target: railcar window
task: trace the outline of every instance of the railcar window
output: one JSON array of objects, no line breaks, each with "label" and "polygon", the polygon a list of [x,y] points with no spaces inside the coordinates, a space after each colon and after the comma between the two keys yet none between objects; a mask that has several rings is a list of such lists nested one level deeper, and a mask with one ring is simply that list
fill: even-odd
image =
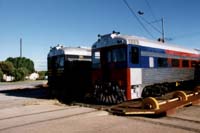
[{"label": "railcar window", "polygon": [[139,48],[135,47],[132,47],[131,50],[131,62],[134,64],[139,64]]},{"label": "railcar window", "polygon": [[195,67],[196,65],[196,61],[192,61],[191,63],[192,67]]},{"label": "railcar window", "polygon": [[57,56],[56,64],[57,68],[63,68],[64,66],[64,57],[62,56],[58,57]]},{"label": "railcar window", "polygon": [[95,51],[94,53],[93,51],[92,60],[93,64],[99,64],[100,62],[100,52],[99,51]]},{"label": "railcar window", "polygon": [[84,59],[90,59],[91,61],[91,56],[83,56]]},{"label": "railcar window", "polygon": [[107,61],[108,63],[112,62],[112,56],[111,51],[108,51],[107,54]]},{"label": "railcar window", "polygon": [[116,49],[112,50],[112,61],[115,62],[119,62],[126,61],[126,53],[125,48],[118,48],[120,49]]},{"label": "railcar window", "polygon": [[60,60],[59,65],[60,67],[64,67],[64,63],[65,61],[63,56],[59,58],[61,59]]},{"label": "railcar window", "polygon": [[158,58],[157,61],[158,67],[168,67],[168,63],[167,58]]},{"label": "railcar window", "polygon": [[91,56],[87,56],[79,55],[67,55],[65,56],[67,60],[71,61],[76,60],[80,60],[78,59],[83,60],[81,59],[91,60]]},{"label": "railcar window", "polygon": [[177,59],[172,59],[172,67],[179,67],[179,60]]},{"label": "railcar window", "polygon": [[154,67],[154,58],[153,57],[149,57],[149,67],[152,68]]},{"label": "railcar window", "polygon": [[79,59],[78,58],[80,57],[77,55],[66,55],[67,60]]},{"label": "railcar window", "polygon": [[187,60],[183,60],[182,63],[182,67],[189,67],[189,61]]}]

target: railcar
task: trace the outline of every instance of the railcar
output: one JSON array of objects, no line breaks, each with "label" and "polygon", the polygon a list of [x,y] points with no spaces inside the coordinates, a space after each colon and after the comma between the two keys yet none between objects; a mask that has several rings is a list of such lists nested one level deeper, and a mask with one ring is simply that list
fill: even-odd
[{"label": "railcar", "polygon": [[139,37],[126,35],[122,35],[118,32],[113,32],[112,34],[98,35],[98,39],[92,46],[92,83],[94,87],[94,93],[95,97],[98,102],[108,103],[112,104],[122,102],[128,100],[151,96],[159,96],[169,91],[170,89],[175,88],[181,83],[185,83],[194,80],[195,76],[195,68],[200,60],[200,52],[197,50],[184,48],[177,46],[161,42],[154,41]]},{"label": "railcar", "polygon": [[75,100],[80,100],[85,97],[84,96],[89,85],[90,87],[91,83],[91,48],[77,47],[64,47],[60,45],[59,45],[50,49],[49,53],[48,54],[48,60],[47,58],[48,64],[48,80],[49,90],[50,94],[54,96],[60,100],[68,102]]}]

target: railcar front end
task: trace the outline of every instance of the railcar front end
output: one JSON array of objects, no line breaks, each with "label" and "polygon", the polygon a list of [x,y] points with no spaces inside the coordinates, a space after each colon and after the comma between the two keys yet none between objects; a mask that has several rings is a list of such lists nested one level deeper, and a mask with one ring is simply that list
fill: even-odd
[{"label": "railcar front end", "polygon": [[75,100],[79,100],[83,99],[86,92],[89,87],[90,87],[91,83],[91,49],[78,47],[65,47],[58,45],[58,46],[51,48],[51,49],[48,55],[48,82],[50,94],[63,101],[69,102]]}]

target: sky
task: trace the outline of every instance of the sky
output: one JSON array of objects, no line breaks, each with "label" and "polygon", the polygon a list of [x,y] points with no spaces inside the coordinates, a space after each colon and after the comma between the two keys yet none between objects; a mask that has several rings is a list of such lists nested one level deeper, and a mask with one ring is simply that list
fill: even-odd
[{"label": "sky", "polygon": [[[97,35],[102,34],[100,35],[111,33],[113,30],[118,31],[122,34],[133,35],[143,37],[154,40],[162,36],[159,32],[152,28],[151,24],[161,32],[161,18],[164,18],[164,31],[167,44],[168,43],[188,48],[195,48],[200,49],[199,39],[200,41],[200,0],[0,0],[0,61],[4,61],[9,57],[16,57],[20,56],[20,38],[22,38],[22,56],[33,60],[37,71],[43,70],[47,70],[47,57],[50,47],[56,46],[58,44],[74,47],[80,46],[91,47],[93,43],[97,40]],[[137,17],[134,16],[127,6],[124,1],[127,2]],[[148,31],[148,33],[138,21],[138,18]],[[145,13],[142,15],[138,15],[138,11]]]}]

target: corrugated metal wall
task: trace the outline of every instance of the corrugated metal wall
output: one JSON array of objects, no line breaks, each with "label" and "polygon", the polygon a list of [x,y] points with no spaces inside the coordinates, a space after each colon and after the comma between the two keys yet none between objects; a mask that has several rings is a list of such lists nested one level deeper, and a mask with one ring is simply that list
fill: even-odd
[{"label": "corrugated metal wall", "polygon": [[184,80],[193,80],[194,78],[194,68],[189,69],[187,68],[155,68],[157,69],[153,68],[151,69],[147,68],[143,68],[145,69],[142,69],[142,83],[145,84],[152,84],[159,83],[170,82],[174,82]]}]

